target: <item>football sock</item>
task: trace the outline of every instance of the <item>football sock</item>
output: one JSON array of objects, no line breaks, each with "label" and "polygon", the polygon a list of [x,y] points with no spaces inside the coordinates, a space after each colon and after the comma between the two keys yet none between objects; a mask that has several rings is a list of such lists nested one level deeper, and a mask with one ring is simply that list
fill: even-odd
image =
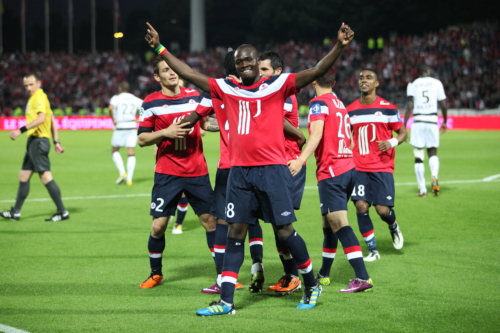
[{"label": "football sock", "polygon": [[296,265],[303,278],[305,287],[310,288],[316,286],[317,282],[314,276],[313,268],[312,263],[308,254],[307,248],[305,243],[300,235],[295,231],[291,235],[282,241],[289,250],[293,257],[296,263]]},{"label": "football sock", "polygon": [[434,155],[429,158],[429,165],[431,173],[431,176],[437,179],[438,178],[439,168],[440,165],[438,156]]},{"label": "football sock", "polygon": [[323,228],[324,240],[323,238],[322,259],[322,265],[319,274],[324,277],[329,277],[331,268],[334,261],[337,249],[338,240],[335,234],[330,227],[325,227],[327,228]]},{"label": "football sock", "polygon": [[62,213],[66,212],[66,210],[63,204],[61,194],[60,188],[54,180],[52,180],[46,184],[45,185],[52,199],[56,206],[58,211]]},{"label": "football sock", "polygon": [[112,159],[115,164],[115,165],[117,168],[120,176],[124,174],[125,174],[125,169],[123,161],[121,156],[119,152],[117,151],[116,151],[112,153]]},{"label": "football sock", "polygon": [[206,232],[206,238],[208,247],[211,252],[212,257],[214,258],[214,263],[215,261],[215,256],[214,249],[215,237],[216,231],[214,230],[215,231]]},{"label": "football sock", "polygon": [[368,212],[364,212],[366,213],[356,213],[357,217],[358,225],[360,232],[366,243],[369,250],[372,251],[378,251],[377,249],[376,240],[374,234],[374,227]]},{"label": "football sock", "polygon": [[177,208],[177,216],[175,224],[180,225],[182,225],[183,222],[188,209],[188,201],[186,197],[181,197],[178,203]]},{"label": "football sock", "polygon": [[165,248],[165,237],[164,235],[159,238],[156,238],[151,235],[150,234],[148,242],[148,249],[149,253],[151,270],[154,275],[162,275],[162,254]]},{"label": "football sock", "polygon": [[389,208],[389,213],[386,215],[382,215],[380,216],[382,220],[388,224],[390,229],[393,230],[397,227],[396,218],[396,216],[394,210],[391,208]]},{"label": "football sock", "polygon": [[259,223],[253,225],[249,225],[248,232],[249,243],[250,249],[251,258],[253,263],[262,263],[263,257],[263,236],[262,229]]},{"label": "football sock", "polygon": [[132,156],[128,156],[127,163],[127,181],[132,181],[133,176],[136,164],[136,158],[133,154]]},{"label": "football sock", "polygon": [[14,207],[14,213],[20,213],[22,207],[24,203],[24,202],[28,195],[30,190],[30,183],[28,182],[20,182],[19,184],[18,191]]},{"label": "football sock", "polygon": [[344,226],[337,231],[336,234],[342,245],[346,256],[349,262],[353,268],[355,273],[356,277],[363,280],[368,280],[369,278],[363,259],[361,248],[357,239],[351,227],[349,226]]},{"label": "football sock", "polygon": [[419,189],[420,193],[424,193],[427,191],[426,188],[424,173],[425,170],[423,162],[416,162],[414,166],[416,176]]},{"label": "football sock", "polygon": [[224,257],[224,265],[222,273],[221,294],[221,300],[230,304],[233,304],[234,291],[234,287],[238,279],[238,275],[239,271],[244,259],[244,243],[245,239],[240,239],[228,238],[227,240],[225,256]]},{"label": "football sock", "polygon": [[221,274],[223,266],[224,256],[226,247],[228,230],[228,225],[224,224],[217,224],[216,227],[214,245],[214,249],[216,269],[218,274]]},{"label": "football sock", "polygon": [[276,246],[277,248],[278,254],[282,263],[285,275],[286,274],[290,274],[295,276],[299,276],[298,269],[294,259],[290,253],[290,252],[275,233]]}]

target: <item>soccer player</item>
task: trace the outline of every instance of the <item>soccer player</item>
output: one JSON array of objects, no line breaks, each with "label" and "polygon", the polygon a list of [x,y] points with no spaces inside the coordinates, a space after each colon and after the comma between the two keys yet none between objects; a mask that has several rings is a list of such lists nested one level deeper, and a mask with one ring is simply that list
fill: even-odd
[{"label": "soccer player", "polygon": [[310,134],[307,146],[297,159],[288,162],[292,175],[298,174],[309,157],[314,153],[317,163],[316,177],[317,176],[324,236],[323,251],[331,254],[331,260],[323,260],[323,264],[318,277],[318,282],[330,285],[329,275],[339,239],[342,244],[345,254],[355,273],[355,279],[351,280],[347,288],[339,290],[342,292],[358,292],[373,288],[373,283],[367,272],[363,259],[360,245],[348,221],[347,212],[348,201],[354,187],[355,177],[355,171],[350,148],[350,134],[349,117],[343,103],[332,93],[332,88],[335,83],[335,74],[331,73],[318,78],[312,83],[316,96],[309,103],[308,130]]},{"label": "soccer player", "polygon": [[[295,220],[291,191],[291,175],[287,168],[284,150],[283,121],[282,108],[286,98],[324,74],[335,62],[343,49],[354,38],[354,32],[343,23],[338,33],[338,44],[315,67],[296,74],[283,74],[266,79],[260,78],[257,60],[257,50],[251,45],[241,45],[235,52],[236,68],[242,80],[241,85],[233,80],[213,79],[196,72],[169,52],[160,43],[158,33],[148,22],[146,41],[168,62],[170,66],[184,78],[223,102],[229,125],[229,147],[231,166],[226,193],[226,208],[225,219],[229,226],[222,276],[221,293],[221,300],[212,304],[207,308],[198,310],[196,315],[207,316],[235,313],[234,304],[234,287],[244,256],[244,243],[249,223],[254,223],[255,218],[260,218],[271,224],[293,256],[304,279],[304,295],[298,306],[299,310],[315,307],[322,288],[316,281],[305,243],[291,225]],[[197,114],[191,114],[188,121],[195,120]]]},{"label": "soccer player", "polygon": [[54,121],[52,111],[47,96],[41,87],[41,82],[40,78],[36,73],[26,75],[23,79],[23,83],[26,90],[30,95],[26,108],[26,125],[16,130],[10,131],[10,138],[14,140],[26,131],[28,137],[27,146],[25,155],[19,176],[20,181],[15,204],[9,211],[0,212],[1,217],[15,221],[20,220],[22,206],[29,193],[31,177],[34,171],[39,174],[41,182],[44,184],[57,208],[57,212],[51,217],[44,221],[55,222],[69,219],[69,214],[62,202],[61,192],[52,175],[50,165],[50,161],[48,156],[50,149],[50,138],[52,137],[56,153],[60,154],[65,151],[58,139],[58,134],[57,127]]},{"label": "soccer player", "polygon": [[[113,120],[115,127],[111,142],[112,146],[112,159],[119,172],[119,176],[116,182],[117,186],[125,180],[127,185],[132,185],[132,179],[136,163],[135,152],[135,147],[137,142],[136,127],[136,116],[142,104],[142,100],[129,92],[129,83],[125,81],[119,84],[118,89],[119,93],[111,98],[109,105],[110,115]],[[128,156],[127,163],[127,173],[125,170],[123,160],[119,152],[120,147],[126,147]]]},{"label": "soccer player", "polygon": [[[430,67],[424,63],[420,63],[418,67],[419,78],[407,85],[407,95],[408,99],[404,122],[405,126],[413,113],[413,123],[411,132],[410,143],[414,148],[415,163],[414,167],[417,179],[419,190],[418,196],[425,197],[427,193],[425,181],[424,152],[424,148],[427,148],[427,152],[429,159],[429,165],[431,173],[431,188],[432,192],[436,197],[440,192],[440,187],[438,183],[438,176],[440,163],[436,152],[440,142],[440,133],[444,134],[446,130],[447,116],[446,96],[444,91],[443,84],[437,79],[430,77]],[[443,120],[439,131],[438,126],[438,103],[441,108]]]},{"label": "soccer player", "polygon": [[[301,282],[296,264],[288,249],[284,245],[275,233],[275,238],[277,250],[284,269],[284,274],[277,282],[266,289],[279,293],[288,294],[301,289]],[[274,75],[279,75],[283,72],[284,64],[283,59],[278,53],[271,51],[267,51],[258,56],[260,77],[268,78]],[[306,165],[304,164],[300,172],[292,178],[293,182],[292,191],[294,209],[299,211],[304,189],[306,176]],[[286,119],[285,126],[289,123],[293,127],[298,129],[299,125],[298,105],[296,95],[291,95],[286,100],[284,106],[284,118]],[[298,158],[300,154],[303,143],[305,143],[305,138],[302,132],[298,131],[301,137],[299,141],[294,137],[285,136],[285,152],[287,162]]]},{"label": "soccer player", "polygon": [[148,243],[151,269],[151,274],[140,286],[140,288],[151,288],[161,284],[163,280],[162,265],[162,254],[165,248],[165,233],[168,223],[168,217],[173,215],[183,192],[185,193],[201,223],[205,229],[208,247],[213,253],[213,247],[215,232],[215,219],[209,213],[213,195],[203,151],[199,124],[191,128],[186,128],[180,122],[183,118],[195,110],[199,103],[200,95],[196,90],[180,87],[178,83],[178,76],[160,56],[153,63],[155,80],[160,84],[161,90],[146,97],[141,108],[141,115],[138,132],[138,142],[141,147],[154,145],[158,146],[154,185],[152,191],[152,200],[150,211],[153,221]]},{"label": "soccer player", "polygon": [[[399,117],[397,107],[376,95],[376,90],[379,84],[377,73],[370,69],[360,71],[358,83],[361,93],[361,98],[355,101],[347,107],[353,133],[354,148],[353,155],[356,168],[356,179],[355,186],[351,199],[355,203],[359,228],[369,250],[369,255],[363,259],[367,262],[381,259],[376,243],[373,224],[369,214],[369,208],[373,204],[380,218],[388,224],[394,248],[400,250],[403,246],[404,240],[396,219],[396,215],[393,209],[395,193],[393,172],[394,172],[395,147],[404,142],[407,136],[406,128]],[[393,137],[393,131],[397,133],[397,137]]]}]

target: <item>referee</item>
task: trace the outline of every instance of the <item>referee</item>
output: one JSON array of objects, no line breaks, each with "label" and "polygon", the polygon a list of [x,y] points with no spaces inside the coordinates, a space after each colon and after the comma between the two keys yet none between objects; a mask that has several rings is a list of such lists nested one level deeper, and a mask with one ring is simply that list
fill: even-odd
[{"label": "referee", "polygon": [[52,134],[57,155],[65,151],[58,139],[58,135],[57,128],[53,121],[53,114],[47,96],[41,88],[41,81],[38,75],[33,73],[25,76],[23,82],[25,88],[31,96],[26,107],[26,125],[16,130],[10,131],[10,137],[13,141],[22,134],[26,132],[28,138],[26,151],[19,177],[20,181],[15,205],[8,211],[0,212],[0,216],[4,218],[16,221],[20,219],[22,206],[29,193],[31,175],[35,172],[39,173],[40,179],[47,189],[57,208],[57,212],[51,217],[44,221],[55,222],[69,219],[69,213],[65,208],[62,201],[60,188],[53,179],[50,169],[50,162],[48,156],[50,149],[50,138]]}]

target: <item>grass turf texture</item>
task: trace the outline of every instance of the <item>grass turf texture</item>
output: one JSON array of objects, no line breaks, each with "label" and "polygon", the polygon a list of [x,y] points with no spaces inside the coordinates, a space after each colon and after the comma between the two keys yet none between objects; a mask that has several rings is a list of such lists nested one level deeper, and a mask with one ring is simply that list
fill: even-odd
[{"label": "grass turf texture", "polygon": [[[497,312],[500,301],[498,250],[499,241],[498,206],[500,182],[449,183],[445,181],[477,180],[500,173],[500,132],[447,132],[438,153],[441,161],[440,178],[443,193],[437,197],[416,198],[417,185],[397,185],[395,211],[405,238],[405,247],[400,252],[394,249],[386,226],[372,208],[371,215],[374,222],[381,260],[366,264],[375,284],[373,293],[341,294],[338,289],[345,287],[354,274],[340,247],[331,274],[332,284],[324,288],[317,307],[308,311],[295,309],[301,297],[301,292],[279,298],[269,291],[251,295],[246,288],[235,292],[237,315],[212,318],[198,318],[194,312],[219,297],[200,293],[201,289],[213,284],[215,271],[205,240],[205,232],[191,210],[187,214],[182,235],[172,235],[170,225],[166,235],[167,243],[164,255],[164,285],[144,291],[137,286],[149,275],[147,242],[151,219],[148,215],[153,177],[154,156],[151,147],[136,149],[137,163],[133,186],[114,185],[118,175],[111,158],[110,131],[64,131],[59,134],[67,150],[62,156],[51,151],[52,171],[65,199],[65,204],[71,215],[70,220],[57,223],[42,222],[56,211],[45,188],[34,174],[31,184],[31,192],[23,208],[20,222],[0,220],[0,323],[32,332],[149,332],[153,331],[204,332],[219,330],[244,332],[267,331],[410,332],[452,332],[497,331],[500,323]],[[315,175],[315,163],[312,157],[308,164],[307,186],[295,228],[305,240],[316,271],[321,264],[322,231]],[[0,208],[9,209],[17,192],[17,176],[24,152],[26,138],[22,137],[13,143],[4,131],[1,135]],[[281,264],[277,256],[270,226],[264,225],[266,285],[274,284],[282,274]],[[415,182],[412,148],[406,144],[397,148],[396,184]],[[204,139],[206,156],[213,182],[218,156],[218,134],[208,133]],[[251,262],[246,244],[246,259],[240,272],[240,281],[248,286]],[[366,247],[358,231],[354,206],[349,204],[349,218],[366,254]],[[430,176],[426,157],[426,176],[429,183]]]}]

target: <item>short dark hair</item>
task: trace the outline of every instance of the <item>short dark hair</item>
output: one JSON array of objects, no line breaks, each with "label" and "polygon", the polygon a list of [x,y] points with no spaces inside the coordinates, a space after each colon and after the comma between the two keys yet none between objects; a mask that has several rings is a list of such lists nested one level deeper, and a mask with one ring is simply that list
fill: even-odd
[{"label": "short dark hair", "polygon": [[426,74],[429,70],[430,72],[430,68],[427,64],[423,63],[419,63],[417,66],[418,73],[421,75]]},{"label": "short dark hair", "polygon": [[284,62],[281,56],[277,53],[273,51],[265,51],[259,56],[258,61],[266,60],[270,60],[271,67],[275,70],[279,68],[283,68],[281,69],[284,70]]},{"label": "short dark hair", "polygon": [[377,72],[377,71],[374,70],[369,68],[365,68],[361,70],[360,73],[364,71],[369,71],[373,73],[375,76],[377,81],[379,77],[379,76]]},{"label": "short dark hair", "polygon": [[119,88],[124,92],[128,92],[130,89],[129,83],[126,81],[124,81],[119,84]]},{"label": "short dark hair", "polygon": [[28,77],[32,76],[34,77],[36,81],[40,81],[40,76],[36,73],[32,72],[34,73],[29,73],[25,75],[24,74],[24,78],[28,78]]},{"label": "short dark hair", "polygon": [[318,85],[323,88],[332,88],[333,83],[336,82],[336,73],[334,69],[332,68],[331,70],[326,73],[322,76],[315,80]]},{"label": "short dark hair", "polygon": [[153,68],[154,74],[159,75],[159,63],[163,61],[166,61],[162,58],[163,57],[158,55],[154,60],[153,63]]},{"label": "short dark hair", "polygon": [[235,52],[233,49],[226,54],[224,61],[224,66],[226,73],[227,76],[232,75],[233,75],[239,78],[240,77],[238,72],[236,71],[234,54]]}]

